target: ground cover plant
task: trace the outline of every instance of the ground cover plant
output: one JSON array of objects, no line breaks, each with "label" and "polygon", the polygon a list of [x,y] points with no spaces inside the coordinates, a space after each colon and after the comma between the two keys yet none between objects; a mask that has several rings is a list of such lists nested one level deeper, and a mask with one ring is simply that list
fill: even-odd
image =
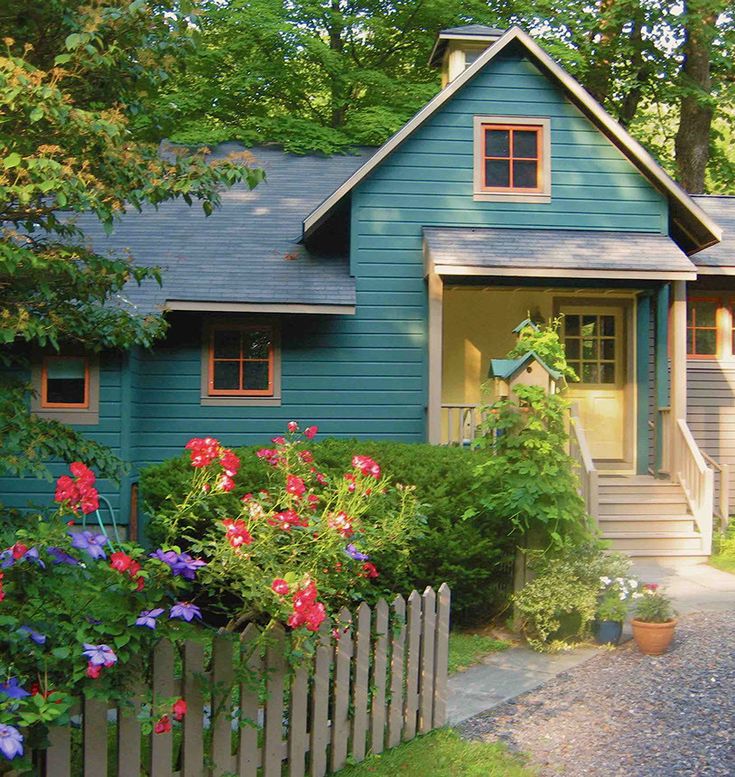
[{"label": "ground cover plant", "polygon": [[[322,473],[330,479],[341,479],[354,451],[358,450],[375,460],[399,482],[412,484],[418,507],[419,521],[411,541],[410,553],[398,554],[387,548],[380,548],[372,555],[381,575],[372,581],[377,593],[404,593],[446,581],[452,591],[452,622],[456,625],[484,622],[504,607],[509,596],[515,540],[508,537],[507,527],[496,514],[480,506],[470,519],[462,516],[471,507],[476,507],[484,491],[475,489],[475,468],[483,459],[483,454],[471,450],[416,444],[366,440],[316,438],[310,447]],[[146,510],[151,520],[148,530],[151,542],[158,543],[165,537],[164,527],[176,501],[183,499],[192,470],[185,455],[146,468],[141,474],[140,484]],[[196,515],[189,513],[183,520],[187,535],[202,536],[221,511],[240,510],[239,495],[268,488],[273,471],[257,456],[258,446],[235,449],[242,465],[234,477],[235,489],[231,492],[215,492],[199,507]],[[396,494],[389,491],[371,505],[372,514],[390,513],[397,509]]]},{"label": "ground cover plant", "polygon": [[485,656],[491,653],[505,650],[511,646],[509,642],[481,634],[458,631],[451,631],[449,638],[449,652],[448,667],[449,673],[461,671],[477,663]]},{"label": "ground cover plant", "polygon": [[735,573],[735,524],[731,524],[725,531],[715,536],[714,549],[714,553],[710,559],[709,563],[713,566],[726,572]]}]

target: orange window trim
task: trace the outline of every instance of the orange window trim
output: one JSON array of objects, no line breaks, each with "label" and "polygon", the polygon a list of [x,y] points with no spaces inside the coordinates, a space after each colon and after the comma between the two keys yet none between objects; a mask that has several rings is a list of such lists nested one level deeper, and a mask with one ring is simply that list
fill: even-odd
[{"label": "orange window trim", "polygon": [[722,309],[722,300],[717,297],[690,297],[687,301],[687,316],[690,310],[694,314],[694,310],[690,307],[692,303],[701,302],[713,303],[717,305],[715,316],[715,326],[697,326],[696,315],[691,326],[687,320],[687,333],[692,332],[692,348],[696,348],[696,331],[715,331],[715,349],[714,353],[691,353],[687,352],[687,359],[708,359],[719,358],[721,355],[722,339],[720,335],[720,328]]},{"label": "orange window trim", "polygon": [[[41,408],[58,409],[88,409],[89,405],[90,385],[90,376],[89,361],[87,357],[68,355],[70,356],[44,356],[42,360],[41,371]],[[84,401],[81,403],[67,403],[49,402],[47,398],[47,365],[49,361],[60,361],[77,360],[82,358],[84,362]]]},{"label": "orange window trim", "polygon": [[[543,167],[542,146],[542,127],[537,125],[508,125],[487,123],[482,125],[483,135],[483,163],[482,180],[486,181],[485,161],[490,160],[508,161],[509,167],[509,179],[510,185],[506,187],[497,187],[483,186],[482,191],[493,192],[540,193],[544,191],[544,183],[541,179]],[[538,186],[531,188],[513,186],[513,161],[536,161]],[[487,154],[487,130],[498,131],[509,131],[509,156],[505,157],[494,156]],[[536,141],[537,155],[533,157],[514,156],[514,133],[517,131],[532,132],[536,133]]]},{"label": "orange window trim", "polygon": [[[212,328],[209,343],[209,354],[208,395],[213,396],[272,396],[274,392],[274,331],[272,326],[245,325],[247,326],[219,326]],[[214,340],[216,332],[227,331],[236,331],[242,333],[248,331],[265,331],[270,332],[270,342],[267,359],[255,359],[242,357],[242,350],[240,358],[214,358]],[[256,363],[268,363],[268,388],[259,390],[233,389],[214,389],[214,368],[215,362],[235,362],[239,364],[239,385],[243,386],[243,377],[244,365],[249,362]]]}]

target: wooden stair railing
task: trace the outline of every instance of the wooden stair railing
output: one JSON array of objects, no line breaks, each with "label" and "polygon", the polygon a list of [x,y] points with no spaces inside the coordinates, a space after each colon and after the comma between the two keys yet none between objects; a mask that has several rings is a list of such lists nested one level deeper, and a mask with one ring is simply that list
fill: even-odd
[{"label": "wooden stair railing", "polygon": [[570,410],[569,437],[569,448],[570,456],[577,462],[577,469],[580,486],[580,494],[584,501],[588,513],[597,523],[599,516],[599,472],[594,465],[584,430],[576,406],[572,406]]}]

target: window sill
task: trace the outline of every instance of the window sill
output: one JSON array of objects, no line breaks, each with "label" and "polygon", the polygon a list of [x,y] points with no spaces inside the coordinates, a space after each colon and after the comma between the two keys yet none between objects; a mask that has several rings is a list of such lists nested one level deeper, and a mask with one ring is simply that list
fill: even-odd
[{"label": "window sill", "polygon": [[55,420],[65,424],[76,425],[86,425],[90,426],[99,424],[99,413],[93,410],[82,410],[41,408],[35,409],[35,407],[32,411],[34,415],[42,419]]},{"label": "window sill", "polygon": [[256,396],[252,397],[226,396],[215,397],[211,396],[202,396],[200,402],[201,406],[206,406],[217,407],[240,406],[245,407],[249,406],[256,407],[274,407],[281,406],[282,402],[281,397],[264,397]]},{"label": "window sill", "polygon": [[551,195],[547,193],[513,193],[489,192],[477,191],[473,193],[473,201],[498,202],[506,202],[546,204],[551,203]]}]

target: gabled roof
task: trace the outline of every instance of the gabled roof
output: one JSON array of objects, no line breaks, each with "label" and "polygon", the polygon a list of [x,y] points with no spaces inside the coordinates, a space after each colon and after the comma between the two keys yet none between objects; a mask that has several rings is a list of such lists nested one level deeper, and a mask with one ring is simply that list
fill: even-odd
[{"label": "gabled roof", "polygon": [[547,365],[544,361],[535,351],[531,350],[522,356],[514,359],[492,359],[489,371],[489,377],[493,377],[509,381],[518,373],[527,366],[529,362],[534,360],[540,364],[553,380],[558,381],[561,377],[561,373]]},{"label": "gabled roof", "polygon": [[343,199],[390,154],[490,62],[502,52],[516,46],[563,90],[570,101],[578,107],[639,170],[654,186],[668,197],[671,212],[670,227],[671,235],[687,254],[692,254],[720,241],[721,231],[717,225],[678,184],[673,181],[646,150],[617,122],[601,106],[583,87],[562,68],[524,31],[517,27],[512,27],[478,57],[476,61],[439,93],[395,134],[363,165],[305,218],[303,226],[305,237],[314,231]]},{"label": "gabled roof", "polygon": [[735,195],[697,195],[693,198],[701,208],[721,226],[723,232],[721,242],[706,249],[697,254],[693,259],[700,274],[720,274],[735,275]]},{"label": "gabled roof", "polygon": [[517,325],[512,331],[513,334],[520,334],[524,329],[529,328],[533,329],[534,331],[539,332],[540,330],[539,326],[535,323],[529,318],[526,318]]},{"label": "gabled roof", "polygon": [[442,29],[438,35],[429,58],[429,66],[435,66],[440,63],[447,45],[450,40],[459,40],[491,43],[497,40],[505,33],[504,29],[496,28],[484,25],[475,24]]}]

